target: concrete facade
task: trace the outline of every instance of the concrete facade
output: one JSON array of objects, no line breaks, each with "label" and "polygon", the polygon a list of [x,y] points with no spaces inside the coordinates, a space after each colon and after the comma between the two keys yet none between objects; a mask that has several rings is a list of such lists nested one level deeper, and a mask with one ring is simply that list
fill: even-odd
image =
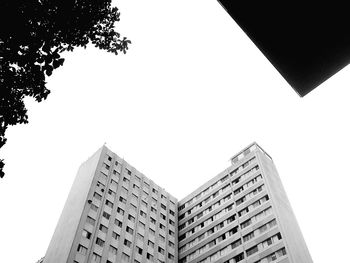
[{"label": "concrete facade", "polygon": [[313,263],[305,243],[272,159],[259,145],[253,143],[231,158],[232,165],[179,202],[179,263],[233,263],[237,262],[258,263],[276,262],[281,263]]},{"label": "concrete facade", "polygon": [[177,200],[103,145],[90,159],[81,165],[45,256],[44,263],[75,263],[94,262],[98,263],[127,262],[144,263],[142,262],[174,263],[178,261],[177,254]]},{"label": "concrete facade", "polygon": [[237,262],[258,263],[276,262],[281,263],[313,263],[271,157],[257,144],[253,143],[231,158],[232,165],[179,202],[172,196],[104,146],[100,149],[80,167],[51,241],[45,256],[44,263],[151,263],[233,263]]}]

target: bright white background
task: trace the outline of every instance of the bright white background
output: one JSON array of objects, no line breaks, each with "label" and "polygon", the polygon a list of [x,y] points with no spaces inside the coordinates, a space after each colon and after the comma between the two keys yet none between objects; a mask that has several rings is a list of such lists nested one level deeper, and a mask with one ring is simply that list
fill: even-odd
[{"label": "bright white background", "polygon": [[118,30],[133,41],[128,54],[115,56],[93,48],[79,49],[66,55],[65,65],[48,78],[48,86],[52,92],[47,100],[39,104],[27,99],[29,124],[9,128],[7,132],[8,142],[0,152],[6,163],[6,176],[0,183],[1,216],[0,221],[0,244],[1,262],[34,262],[44,255],[61,212],[79,165],[106,142],[108,147],[169,192],[180,199],[229,166],[229,158],[251,142],[257,141],[274,159],[291,203],[315,263],[344,262],[348,260],[349,215],[349,173],[348,164],[350,141],[349,115],[350,111],[349,95],[350,71],[347,67],[301,100],[293,90],[215,0],[150,0],[146,1],[124,0],[116,3],[122,14]]}]

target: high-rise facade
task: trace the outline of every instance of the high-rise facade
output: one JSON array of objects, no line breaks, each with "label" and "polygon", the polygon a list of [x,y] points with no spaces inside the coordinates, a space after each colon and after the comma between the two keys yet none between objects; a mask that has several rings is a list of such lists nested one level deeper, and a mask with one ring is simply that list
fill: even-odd
[{"label": "high-rise facade", "polygon": [[179,202],[172,196],[104,146],[100,149],[80,167],[45,257],[44,263],[115,263],[169,263],[233,263],[237,262],[260,263],[274,262],[283,263],[313,263],[271,157],[254,142],[231,159],[232,165]]},{"label": "high-rise facade", "polygon": [[272,159],[264,150],[255,143],[253,143],[231,158],[232,165],[179,202],[179,227],[179,263],[233,263],[237,262],[258,263],[276,262],[283,263],[311,263],[312,260],[305,243]]},{"label": "high-rise facade", "polygon": [[173,197],[107,148],[104,146],[80,167],[55,231],[45,256],[45,263],[79,263],[90,262],[99,263],[130,262],[141,263],[145,262],[178,263],[177,252],[177,199]]}]

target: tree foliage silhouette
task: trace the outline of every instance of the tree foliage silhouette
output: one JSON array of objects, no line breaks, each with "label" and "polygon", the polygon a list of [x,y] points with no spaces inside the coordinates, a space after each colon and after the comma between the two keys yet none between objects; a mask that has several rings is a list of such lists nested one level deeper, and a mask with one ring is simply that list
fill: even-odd
[{"label": "tree foliage silhouette", "polygon": [[[116,55],[121,52],[125,53],[131,40],[121,37],[119,33],[115,31],[114,24],[119,21],[120,14],[117,8],[111,6],[111,0],[1,0],[0,5],[0,149],[6,142],[5,132],[9,125],[14,125],[18,123],[28,123],[27,110],[23,101],[24,97],[28,96],[33,97],[38,103],[46,99],[50,92],[46,87],[45,77],[51,75],[53,70],[63,65],[64,61],[60,54],[65,51],[72,51],[76,47],[85,47],[90,43],[99,48],[112,53]],[[5,163],[0,159],[0,177],[4,176],[3,168]]]}]

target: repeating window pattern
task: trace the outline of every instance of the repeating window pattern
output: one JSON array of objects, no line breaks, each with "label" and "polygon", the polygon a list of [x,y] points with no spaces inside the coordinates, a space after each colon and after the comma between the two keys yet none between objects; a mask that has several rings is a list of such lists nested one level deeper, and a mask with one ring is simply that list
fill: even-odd
[{"label": "repeating window pattern", "polygon": [[[223,193],[228,189],[230,188],[230,184],[228,184],[221,189],[217,191],[185,213],[179,216],[179,221],[180,221],[185,218],[186,214],[188,216],[200,208],[205,205],[214,198],[215,198],[222,193]],[[263,176],[259,175],[254,178],[240,187],[234,191],[234,195],[238,195],[238,194],[256,183],[261,180],[262,180],[262,177]],[[256,164],[256,166],[252,168],[248,171],[235,180],[234,184],[238,184],[241,181],[249,177],[253,174],[258,170],[258,166]],[[183,229],[189,223],[184,222],[186,223],[180,225],[179,230]],[[237,205],[242,203],[241,199]],[[207,209],[204,211],[208,211]]]},{"label": "repeating window pattern", "polygon": [[275,235],[271,237],[270,237],[257,245],[254,246],[246,250],[247,257],[248,257],[268,247],[282,239],[281,234],[279,233]]},{"label": "repeating window pattern", "polygon": [[[168,194],[144,177],[136,174],[133,169],[125,168],[126,164],[116,161],[113,167],[112,157],[106,157],[105,163],[102,164],[102,168],[96,183],[92,198],[89,202],[89,208],[92,212],[86,218],[86,229],[92,229],[87,225],[97,226],[101,234],[94,237],[90,262],[100,263],[102,259],[100,254],[101,248],[107,247],[109,252],[109,257],[115,258],[105,261],[110,263],[119,258],[121,262],[126,262],[130,263],[131,258],[130,249],[136,248],[136,239],[151,247],[155,247],[154,243],[147,238],[157,239],[162,246],[157,246],[154,254],[148,252],[146,256],[150,261],[166,263],[164,256],[169,258],[170,262],[174,262],[175,256],[175,233],[176,225],[175,210],[176,206],[175,202],[171,200]],[[81,240],[91,239],[93,236],[90,230],[82,229]],[[77,249],[77,253],[87,256],[89,254],[86,246],[79,244]],[[145,248],[139,247],[138,251],[141,255],[147,252]],[[110,224],[103,220],[113,220],[114,224]],[[149,228],[150,221],[152,221],[154,229]],[[109,233],[112,238],[105,240]],[[148,234],[144,235],[146,229]],[[124,247],[127,250],[119,249]],[[152,211],[153,218],[150,217]],[[162,255],[162,259],[157,257]],[[142,223],[140,220],[147,221]]]},{"label": "repeating window pattern", "polygon": [[[90,255],[93,262],[102,263],[97,247],[105,247],[114,258],[103,262],[111,263],[117,259],[129,263],[141,263],[136,259],[131,260],[130,249],[134,249],[138,255],[147,258],[148,262],[156,262],[161,263],[174,262],[175,238],[176,223],[181,221],[178,230],[184,230],[178,240],[190,239],[179,250],[180,254],[195,246],[195,250],[179,260],[180,263],[185,263],[195,259],[197,263],[211,263],[230,253],[246,241],[248,246],[254,242],[248,242],[277,225],[276,219],[271,220],[258,228],[251,231],[243,236],[234,235],[241,230],[273,213],[271,206],[242,222],[236,220],[246,215],[269,200],[269,196],[265,195],[244,207],[247,202],[265,190],[265,184],[259,184],[256,188],[251,187],[263,179],[254,156],[230,172],[230,170],[209,187],[184,204],[178,207],[179,211],[188,208],[176,221],[175,214],[176,204],[170,199],[169,195],[142,176],[137,175],[134,169],[126,168],[124,163],[116,161],[114,166],[112,157],[107,157],[98,178],[95,191],[89,207],[93,212],[88,215],[85,222],[99,229],[104,235],[94,236],[91,232],[91,226],[85,225],[81,235],[82,240],[91,239],[92,249],[97,248],[90,253],[83,243],[78,245],[77,252],[83,255]],[[281,234],[279,233],[251,247],[244,252],[230,258],[222,263],[236,263],[268,247],[282,239]],[[274,252],[254,263],[261,263],[272,262],[285,255],[286,252],[284,248]],[[211,249],[218,244],[222,244],[219,250],[212,253]],[[205,231],[194,238],[192,236],[206,227]],[[235,195],[239,195],[236,202],[232,202]],[[219,231],[220,235],[213,239],[213,235]],[[106,237],[112,235],[111,241],[107,241]],[[103,225],[99,220],[104,217]],[[217,220],[225,216],[225,220]],[[208,256],[203,259],[205,252]],[[196,200],[201,202],[195,204]],[[124,232],[129,233],[124,236]]]},{"label": "repeating window pattern", "polygon": [[[228,175],[225,176],[200,193],[198,194],[193,198],[188,201],[184,204],[180,206],[179,206],[178,210],[180,211],[191,205],[193,203],[209,193],[210,192],[217,187],[222,184],[231,177],[233,177],[237,174],[239,173],[254,162],[255,162],[256,157],[252,157],[252,158],[231,172],[230,171],[230,176]],[[234,185],[243,180],[249,176],[253,173],[257,171],[258,167],[259,166],[255,166],[255,167],[251,169],[235,180]]]},{"label": "repeating window pattern", "polygon": [[248,206],[238,212],[239,217],[241,217],[246,214],[250,212],[256,208],[260,206],[269,200],[269,198],[266,194],[265,196],[258,200],[254,202]]},{"label": "repeating window pattern", "polygon": [[272,208],[270,207],[266,209],[252,217],[242,223],[241,224],[241,229],[243,229],[256,222],[262,220],[260,219],[264,218],[269,215],[272,214]]},{"label": "repeating window pattern", "polygon": [[[198,263],[205,263],[214,262],[220,258],[226,255],[236,248],[240,245],[242,244],[241,239],[238,239],[221,249],[205,258],[205,259],[199,261]],[[186,259],[183,259],[179,262],[181,263],[185,263],[187,262]]]},{"label": "repeating window pattern", "polygon": [[[209,230],[198,236],[198,237],[191,241],[181,247],[180,246],[179,252],[181,253],[189,249],[199,243],[199,242],[204,243],[206,238],[207,238],[218,231],[227,226],[235,220],[236,216],[237,215],[232,215],[227,219],[210,228]],[[232,228],[228,231],[232,232],[229,234],[232,235],[236,233],[238,229],[238,226]]]},{"label": "repeating window pattern", "polygon": [[257,229],[249,233],[244,236],[243,237],[244,242],[246,242],[255,237],[262,234],[263,233],[267,231],[277,225],[276,219],[274,219],[269,222],[265,224]]},{"label": "repeating window pattern", "polygon": [[247,194],[236,201],[236,204],[237,206],[240,205],[249,200],[259,193],[265,189],[265,185],[262,185],[256,188],[252,191]]},{"label": "repeating window pattern", "polygon": [[[230,230],[222,234],[217,238],[211,241],[205,245],[196,250],[187,256],[187,261],[191,260],[195,258],[201,254],[207,251],[214,246],[229,238],[234,234],[237,232],[237,228],[235,229],[233,229],[233,231]],[[239,239],[230,245],[225,247],[226,249],[227,250],[223,249],[220,253],[220,256],[222,256],[228,253],[228,252],[242,243],[240,239]]]},{"label": "repeating window pattern", "polygon": [[221,210],[220,211],[198,225],[193,228],[189,231],[179,237],[179,242],[187,237],[189,237],[214,221],[222,217],[230,211],[231,211],[234,205],[235,204],[231,204]]},{"label": "repeating window pattern", "polygon": [[[194,222],[217,208],[224,203],[231,199],[233,195],[234,194],[230,193],[210,206],[206,209],[201,212],[197,215],[191,218],[191,219],[184,223],[179,226],[179,230],[180,230],[188,226]],[[221,189],[220,192],[221,194]],[[219,191],[218,192],[219,194]]]},{"label": "repeating window pattern", "polygon": [[274,252],[266,257],[263,258],[255,262],[256,263],[267,263],[275,261],[280,258],[286,255],[287,253],[286,254],[286,250],[287,249],[284,248],[280,249],[275,252]]}]

